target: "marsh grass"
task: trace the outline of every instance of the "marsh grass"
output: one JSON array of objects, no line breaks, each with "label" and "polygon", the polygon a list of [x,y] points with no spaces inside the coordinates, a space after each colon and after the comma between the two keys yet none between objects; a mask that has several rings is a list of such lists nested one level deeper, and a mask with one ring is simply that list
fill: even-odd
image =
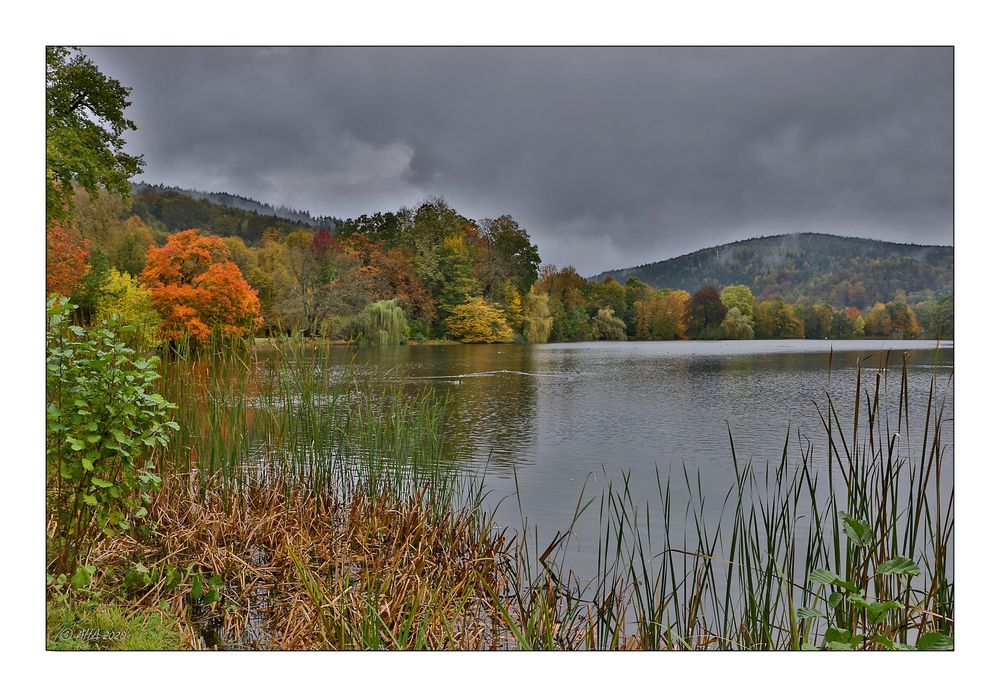
[{"label": "marsh grass", "polygon": [[[858,363],[853,410],[845,423],[831,395],[815,405],[825,440],[816,444],[801,438],[794,454],[788,432],[779,463],[759,469],[749,462],[741,463],[730,433],[734,481],[719,515],[715,506],[709,516],[698,473],[684,468],[676,478],[657,472],[657,496],[635,497],[628,472],[606,477],[607,485],[596,497],[581,498],[568,529],[541,553],[522,542],[516,572],[524,590],[511,599],[516,609],[509,624],[524,648],[797,650],[817,647],[875,649],[913,647],[922,636],[953,636],[953,569],[954,499],[943,425],[949,391],[933,376],[919,432],[911,432],[907,353],[885,353],[874,368]],[[565,564],[566,541],[573,538],[587,508],[597,506],[599,542],[596,576],[581,581]],[[917,564],[906,573],[891,571],[904,558]],[[894,406],[886,399],[892,376],[897,379]],[[671,506],[684,506],[681,521]]]},{"label": "marsh grass", "polygon": [[[565,530],[541,543],[526,522],[520,531],[497,529],[482,475],[463,474],[446,439],[445,403],[428,392],[408,396],[339,361],[332,349],[289,342],[256,351],[221,346],[164,360],[163,394],[178,406],[180,431],[157,461],[165,484],[150,509],[151,535],[145,540],[125,536],[103,542],[96,560],[112,574],[141,558],[150,567],[194,570],[169,590],[163,578],[142,591],[138,604],[164,601],[186,624],[191,646],[364,649],[489,649],[792,650],[814,648],[884,649],[915,645],[921,637],[953,636],[953,566],[954,502],[943,423],[950,391],[935,375],[925,404],[910,405],[907,353],[884,353],[859,361],[853,403],[845,407],[829,395],[815,403],[823,438],[815,443],[789,430],[779,463],[742,462],[730,433],[733,482],[721,506],[708,506],[697,471],[657,472],[657,495],[636,494],[629,473],[607,474],[600,492],[583,491]],[[206,612],[215,623],[215,639],[207,639],[189,579],[202,572],[223,578],[222,598]],[[597,524],[597,573],[582,579],[568,562],[568,544]],[[912,559],[917,572],[885,572],[887,562]]]}]

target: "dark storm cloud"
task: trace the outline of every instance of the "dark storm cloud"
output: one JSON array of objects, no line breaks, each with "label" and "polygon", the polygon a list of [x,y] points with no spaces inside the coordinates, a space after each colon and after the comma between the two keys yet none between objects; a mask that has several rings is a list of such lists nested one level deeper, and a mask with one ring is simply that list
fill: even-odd
[{"label": "dark storm cloud", "polygon": [[574,264],[585,273],[646,262],[749,236],[809,230],[929,243],[951,243],[952,173],[952,54],[950,49],[624,49],[362,49],[96,48],[85,50],[108,73],[134,88],[131,115],[139,127],[129,145],[146,156],[145,181],[237,193],[322,214],[345,216],[415,204],[428,195],[439,195],[474,218],[510,212],[530,231],[547,263]]}]

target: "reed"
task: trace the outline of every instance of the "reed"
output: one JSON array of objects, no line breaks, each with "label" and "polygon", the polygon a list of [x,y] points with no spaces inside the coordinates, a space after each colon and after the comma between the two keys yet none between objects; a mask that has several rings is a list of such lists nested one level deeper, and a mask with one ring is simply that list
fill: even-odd
[{"label": "reed", "polygon": [[[954,494],[947,470],[943,423],[948,389],[942,390],[935,375],[923,410],[923,429],[911,434],[906,354],[884,354],[872,369],[859,362],[852,412],[845,424],[832,395],[815,404],[826,442],[802,442],[793,454],[789,430],[780,461],[761,470],[740,461],[730,433],[734,480],[720,516],[708,517],[698,474],[682,469],[683,490],[678,492],[669,476],[658,477],[657,505],[635,500],[627,471],[611,478],[599,496],[581,500],[569,529],[541,554],[530,554],[522,542],[519,572],[527,587],[514,600],[517,610],[512,628],[531,648],[792,650],[815,648],[899,649],[919,646],[950,647],[953,628],[952,550],[954,527]],[[600,538],[596,576],[583,581],[558,560],[587,506],[597,506]],[[896,406],[890,409],[885,398],[893,375],[898,379]],[[685,507],[681,521],[671,511],[679,503]]]},{"label": "reed", "polygon": [[[496,529],[483,477],[462,474],[447,436],[446,404],[428,392],[407,396],[356,366],[343,367],[334,349],[287,342],[256,351],[221,345],[164,360],[162,394],[177,406],[181,430],[157,461],[165,485],[149,512],[157,533],[148,540],[117,538],[103,542],[98,560],[111,570],[143,559],[146,567],[192,569],[168,591],[166,575],[143,590],[145,600],[165,599],[178,616],[188,617],[192,645],[208,641],[190,606],[196,575],[219,575],[226,611],[215,611],[224,645],[279,648],[765,650],[825,648],[891,649],[915,646],[949,647],[953,633],[953,569],[954,502],[943,422],[949,391],[935,374],[926,404],[910,405],[906,353],[888,353],[858,364],[853,403],[846,409],[829,394],[815,403],[822,443],[787,433],[780,461],[762,467],[741,460],[729,434],[734,480],[721,509],[709,509],[697,471],[657,472],[657,495],[636,495],[628,472],[604,473],[605,484],[595,495],[583,489],[565,530],[546,544],[525,524],[517,531]],[[568,543],[587,525],[597,524],[597,573],[582,579],[567,561]]]}]

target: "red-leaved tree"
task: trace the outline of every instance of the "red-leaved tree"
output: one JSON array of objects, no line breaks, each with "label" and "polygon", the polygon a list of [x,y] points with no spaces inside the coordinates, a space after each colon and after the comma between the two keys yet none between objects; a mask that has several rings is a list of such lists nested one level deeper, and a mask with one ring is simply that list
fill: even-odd
[{"label": "red-leaved tree", "polygon": [[75,228],[54,226],[48,229],[46,235],[46,295],[54,293],[68,297],[76,291],[87,272],[87,263],[90,254],[88,243]]}]

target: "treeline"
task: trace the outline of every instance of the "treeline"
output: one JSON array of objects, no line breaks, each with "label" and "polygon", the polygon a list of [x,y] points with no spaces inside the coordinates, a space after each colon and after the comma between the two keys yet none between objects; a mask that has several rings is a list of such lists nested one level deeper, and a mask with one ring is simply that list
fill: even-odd
[{"label": "treeline", "polygon": [[[547,338],[545,306],[532,292],[541,260],[525,229],[510,215],[476,221],[457,212],[442,199],[428,200],[416,207],[344,221],[336,229],[276,226],[266,227],[255,244],[236,234],[217,235],[191,229],[169,234],[150,226],[136,211],[145,211],[141,193],[129,205],[104,192],[93,198],[77,192],[73,226],[51,226],[48,235],[47,291],[70,296],[85,318],[102,316],[128,292],[134,305],[144,292],[149,294],[142,317],[158,317],[159,336],[205,338],[215,333],[320,336],[376,344],[397,343],[406,339],[453,339],[472,342],[501,342]],[[173,192],[157,194],[159,203],[172,199]]]},{"label": "treeline", "polygon": [[[412,339],[450,339],[468,342],[719,339],[784,338],[837,339],[861,337],[913,338],[923,336],[950,338],[954,332],[951,294],[909,303],[905,291],[862,308],[817,302],[787,302],[779,295],[756,296],[747,284],[708,284],[691,293],[684,289],[658,289],[633,276],[622,283],[610,275],[599,281],[583,278],[571,267],[540,266],[540,257],[526,230],[510,215],[476,221],[459,213],[442,199],[430,199],[415,207],[339,221],[334,229],[306,227],[289,222],[264,228],[255,243],[234,232],[242,215],[257,215],[188,199],[211,212],[214,228],[169,233],[160,225],[149,225],[140,213],[150,211],[141,193],[129,204],[103,191],[96,198],[77,191],[73,226],[52,227],[48,236],[48,290],[72,297],[84,319],[128,312],[144,338],[206,338],[212,335],[301,335],[360,341],[365,344],[390,344]],[[160,207],[174,200],[175,192],[159,191],[154,198]],[[234,228],[225,228],[227,218],[215,209],[231,211]]]},{"label": "treeline", "polygon": [[679,289],[657,289],[632,276],[623,284],[611,275],[599,281],[582,278],[571,266],[558,270],[552,266],[544,266],[534,289],[546,299],[552,323],[550,341],[580,341],[610,339],[665,340],[692,339],[817,339],[953,337],[953,296],[949,294],[909,305],[901,294],[888,302],[877,302],[863,310],[853,307],[836,308],[827,303],[790,303],[778,296],[757,298],[746,284],[724,286],[706,285],[692,293]]},{"label": "treeline", "polygon": [[757,297],[781,297],[790,302],[806,304],[822,303],[837,307],[869,308],[878,302],[895,299],[901,290],[907,303],[915,304],[953,292],[953,247],[906,244],[812,233],[802,233],[755,238],[710,248],[664,261],[603,273],[599,277],[610,275],[622,283],[633,276],[657,288],[677,288],[693,293],[702,286],[747,285]]}]

